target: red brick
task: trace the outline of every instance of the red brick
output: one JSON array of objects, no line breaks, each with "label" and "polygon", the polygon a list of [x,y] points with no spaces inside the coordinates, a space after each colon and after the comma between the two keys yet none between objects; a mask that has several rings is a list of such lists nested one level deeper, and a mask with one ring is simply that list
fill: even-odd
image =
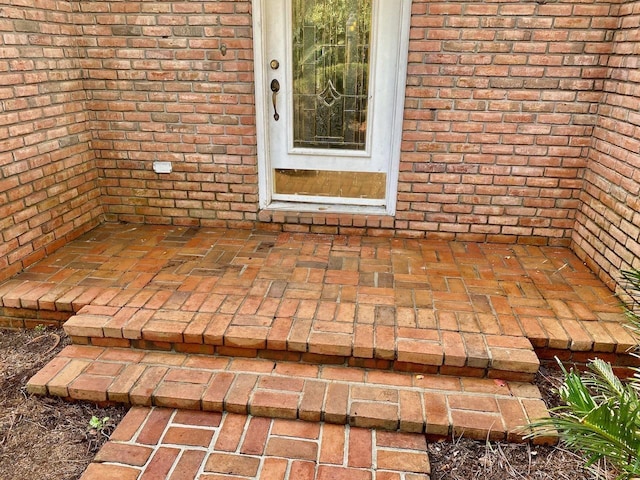
[{"label": "red brick", "polygon": [[508,398],[499,398],[497,399],[503,419],[505,427],[507,431],[507,440],[511,442],[522,442],[524,436],[528,433],[526,428],[525,428],[528,423],[525,412],[518,399]]},{"label": "red brick", "polygon": [[238,447],[241,438],[245,430],[247,419],[246,415],[241,415],[230,413],[225,414],[218,438],[215,445],[215,450],[222,451],[234,452]]},{"label": "red brick", "polygon": [[146,419],[150,411],[148,408],[140,407],[131,407],[125,416],[120,422],[110,437],[110,441],[130,441],[139,428]]},{"label": "red brick", "polygon": [[451,419],[453,427],[453,434],[457,436],[463,436],[477,440],[486,439],[498,441],[505,439],[505,430],[500,416],[492,413],[486,413],[478,411],[460,410],[451,410]]},{"label": "red brick", "polygon": [[205,452],[193,450],[186,450],[183,451],[175,468],[169,480],[179,480],[196,478],[198,472],[205,458]]},{"label": "red brick", "polygon": [[316,480],[315,472],[316,464],[313,462],[308,462],[296,460],[291,463],[291,468],[289,478],[300,480]]},{"label": "red brick", "polygon": [[249,455],[262,455],[266,446],[269,429],[271,426],[271,420],[267,418],[254,417],[250,419],[246,432],[245,439],[240,450],[241,453]]},{"label": "red brick", "polygon": [[180,424],[205,427],[215,427],[219,426],[222,418],[222,415],[218,413],[214,413],[198,411],[180,410],[176,412],[172,424]]},{"label": "red brick", "polygon": [[60,357],[56,357],[50,361],[47,365],[36,373],[27,383],[27,390],[29,393],[43,395],[47,394],[47,389],[46,387],[47,383],[61,372],[70,361],[70,358]]},{"label": "red brick", "polygon": [[162,444],[168,444],[194,446],[201,447],[209,447],[214,432],[211,430],[199,428],[195,428],[172,426],[168,428],[168,429],[162,439]]},{"label": "red brick", "polygon": [[332,464],[342,465],[344,461],[345,451],[346,427],[340,425],[324,424],[322,428],[321,448],[320,452],[319,463]]},{"label": "red brick", "polygon": [[376,434],[376,445],[379,447],[388,447],[400,449],[405,449],[421,451],[426,451],[427,446],[425,437],[423,435],[410,433],[377,431]]},{"label": "red brick", "polygon": [[104,463],[105,462],[118,463],[127,465],[140,467],[144,466],[151,455],[154,449],[140,446],[115,443],[113,440],[105,444],[100,450],[94,459],[94,462]]},{"label": "red brick", "polygon": [[211,453],[207,459],[205,466],[205,472],[212,472],[230,475],[238,475],[246,477],[255,477],[258,471],[260,462],[259,458],[238,455],[234,454],[216,453]]},{"label": "red brick", "polygon": [[394,430],[398,428],[399,423],[398,412],[398,404],[393,404],[362,402],[353,402],[350,409],[350,424],[360,427],[389,429]]},{"label": "red brick", "polygon": [[224,406],[227,411],[234,413],[244,414],[248,413],[249,400],[257,381],[257,375],[241,374],[236,376],[235,380],[229,389],[224,399]]},{"label": "red brick", "polygon": [[396,355],[395,348],[396,348],[395,339],[395,333],[393,327],[381,326],[376,326],[374,333],[375,348],[374,353],[375,358],[390,359],[395,359]]},{"label": "red brick", "polygon": [[426,392],[424,395],[424,404],[426,420],[426,433],[429,434],[441,436],[447,436],[449,433],[449,428],[450,424],[446,396],[440,393],[434,393]]},{"label": "red brick", "polygon": [[[277,458],[265,458],[259,480],[285,480],[285,477],[287,469],[287,462],[285,459]],[[303,480],[307,480],[307,477],[302,476],[299,471],[294,471],[294,467],[297,462],[293,462],[291,474],[292,478]],[[308,479],[312,480],[312,477]]]},{"label": "red brick", "polygon": [[372,459],[373,450],[372,439],[372,431],[367,429],[352,427],[349,432],[348,453],[348,466],[360,468],[371,468],[373,460]]},{"label": "red brick", "polygon": [[379,449],[376,456],[377,464],[378,469],[430,474],[430,465],[428,455],[426,451],[422,452],[412,452],[391,450]]},{"label": "red brick", "polygon": [[132,364],[134,365],[127,365],[117,378],[114,379],[107,389],[108,400],[126,403],[130,403],[129,393],[135,384],[146,369],[147,368],[143,365]]},{"label": "red brick", "polygon": [[325,392],[327,388],[327,384],[325,382],[306,380],[303,388],[301,400],[300,399],[298,410],[298,417],[302,420],[319,422],[322,418],[322,409],[324,404]]},{"label": "red brick", "polygon": [[349,468],[338,467],[334,466],[320,465],[318,468],[317,480],[372,480],[371,471]]},{"label": "red brick", "polygon": [[67,363],[61,371],[52,379],[47,384],[49,394],[59,396],[65,397],[69,396],[68,386],[90,365],[90,362],[83,360],[76,360],[74,359]]},{"label": "red brick", "polygon": [[80,480],[137,480],[140,474],[140,470],[123,466],[115,465],[107,465],[96,463],[91,463],[82,475]]},{"label": "red brick", "polygon": [[208,387],[203,394],[202,399],[202,406],[204,410],[219,412],[223,410],[224,400],[231,386],[235,379],[236,375],[226,372],[221,372],[215,374]]},{"label": "red brick", "polygon": [[399,427],[402,432],[414,432],[421,433],[424,429],[424,416],[421,398],[418,392],[414,392],[402,390],[399,393],[400,397],[399,412],[400,423]]},{"label": "red brick", "polygon": [[152,398],[153,404],[161,407],[178,408],[196,410],[200,410],[200,401],[207,385],[199,385],[191,383],[183,383],[163,381],[156,389],[153,393]]},{"label": "red brick", "polygon": [[268,441],[265,453],[266,455],[294,459],[316,461],[318,454],[318,445],[316,442],[291,438],[277,437],[270,437]]},{"label": "red brick", "polygon": [[296,393],[292,394],[284,392],[259,391],[254,392],[249,409],[251,414],[258,416],[265,416],[279,418],[288,418],[293,419],[297,418],[297,408],[300,396]]},{"label": "red brick", "polygon": [[157,445],[168,424],[173,412],[171,409],[154,408],[149,414],[145,423],[137,438],[137,442],[146,445]]},{"label": "red brick", "polygon": [[342,424],[346,423],[347,418],[348,406],[349,389],[348,385],[340,384],[329,384],[326,394],[324,420],[330,423],[335,423]]},{"label": "red brick", "polygon": [[150,366],[145,370],[129,393],[129,397],[132,403],[138,405],[151,405],[153,393],[168,370],[166,367],[160,367]]},{"label": "red brick", "polygon": [[304,380],[297,378],[262,376],[258,383],[258,388],[272,390],[299,392],[303,390]]},{"label": "red brick", "polygon": [[96,402],[102,402],[107,400],[107,391],[109,386],[113,381],[112,377],[82,374],[71,383],[68,387],[69,396],[75,399]]},{"label": "red brick", "polygon": [[271,435],[280,436],[286,436],[314,440],[318,439],[320,434],[320,424],[316,423],[282,419],[274,419],[272,428],[271,429]]},{"label": "red brick", "polygon": [[167,478],[169,473],[180,453],[180,450],[172,448],[160,447],[155,452],[151,460],[138,480],[149,480],[161,478]]}]

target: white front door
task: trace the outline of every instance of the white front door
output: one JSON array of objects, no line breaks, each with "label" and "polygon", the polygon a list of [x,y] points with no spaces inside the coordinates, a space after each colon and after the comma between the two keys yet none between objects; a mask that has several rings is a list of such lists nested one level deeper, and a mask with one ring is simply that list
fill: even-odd
[{"label": "white front door", "polygon": [[294,210],[357,211],[393,214],[395,209],[405,82],[411,0],[254,0],[254,16],[256,103],[261,208],[278,208]]}]

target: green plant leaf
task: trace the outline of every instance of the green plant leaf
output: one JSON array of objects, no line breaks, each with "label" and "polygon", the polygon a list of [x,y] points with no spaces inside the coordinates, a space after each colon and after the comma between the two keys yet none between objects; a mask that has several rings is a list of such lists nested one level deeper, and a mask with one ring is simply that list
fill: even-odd
[{"label": "green plant leaf", "polygon": [[618,478],[624,480],[640,475],[640,403],[637,390],[633,385],[624,383],[616,377],[610,364],[597,359],[589,363],[589,370],[580,374],[573,370],[567,371],[563,366],[564,382],[559,389],[559,393],[565,405],[552,409],[552,417],[529,424],[533,432],[531,436],[552,434],[557,432],[568,447],[584,454],[586,459],[586,465],[591,466],[605,457],[619,472]]}]

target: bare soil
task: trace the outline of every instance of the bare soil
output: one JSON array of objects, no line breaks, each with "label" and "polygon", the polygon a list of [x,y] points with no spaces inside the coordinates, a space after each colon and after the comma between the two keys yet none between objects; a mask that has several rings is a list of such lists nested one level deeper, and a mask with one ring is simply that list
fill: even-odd
[{"label": "bare soil", "polygon": [[[29,331],[0,331],[0,480],[75,480],[79,477],[128,409],[123,406],[99,406],[88,403],[71,403],[55,398],[44,398],[27,394],[24,387],[29,378],[50,360],[69,341],[61,330]],[[428,448],[432,469],[431,480],[549,480],[602,480],[610,477],[584,470],[582,458],[562,448],[475,441],[456,438],[453,442],[431,443]],[[557,372],[543,369],[537,381],[549,405],[557,405],[558,400],[552,390],[559,385],[560,377]],[[89,423],[94,416],[100,419],[110,418],[101,429],[90,428]]]},{"label": "bare soil", "polygon": [[[60,350],[68,341],[61,330],[29,331],[0,331],[0,480],[74,480],[79,478],[117,423],[122,419],[127,409],[121,406],[101,408],[89,403],[69,403],[56,398],[46,398],[29,395],[24,389],[26,382]],[[93,416],[103,419],[110,418],[99,431],[88,426]]]}]

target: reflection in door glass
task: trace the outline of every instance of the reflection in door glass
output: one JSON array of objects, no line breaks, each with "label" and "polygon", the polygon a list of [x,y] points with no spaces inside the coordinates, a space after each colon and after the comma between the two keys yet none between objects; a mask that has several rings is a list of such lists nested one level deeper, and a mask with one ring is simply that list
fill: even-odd
[{"label": "reflection in door glass", "polygon": [[369,47],[372,10],[370,0],[293,0],[293,64],[294,146],[310,148],[364,150],[366,146],[369,68]]}]

